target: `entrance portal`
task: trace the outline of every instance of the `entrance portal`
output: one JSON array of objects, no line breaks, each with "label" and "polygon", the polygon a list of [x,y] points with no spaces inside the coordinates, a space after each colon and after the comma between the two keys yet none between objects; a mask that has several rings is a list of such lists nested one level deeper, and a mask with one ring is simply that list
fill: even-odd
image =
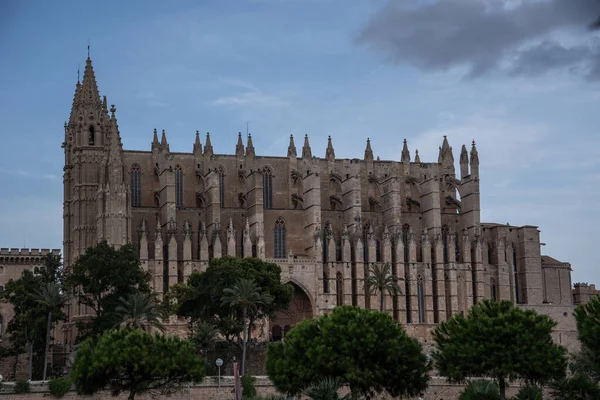
[{"label": "entrance portal", "polygon": [[312,306],[309,298],[305,292],[297,285],[291,282],[293,289],[292,301],[288,310],[277,313],[270,321],[270,341],[276,341],[281,340],[293,325],[303,320],[313,318]]}]

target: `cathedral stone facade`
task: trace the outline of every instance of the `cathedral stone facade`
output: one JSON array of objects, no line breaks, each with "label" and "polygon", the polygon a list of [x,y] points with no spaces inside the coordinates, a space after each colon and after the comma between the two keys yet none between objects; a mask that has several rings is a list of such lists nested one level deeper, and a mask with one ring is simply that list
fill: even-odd
[{"label": "cathedral stone facade", "polygon": [[[306,135],[299,151],[291,136],[286,156],[261,155],[252,145],[252,137],[238,134],[233,154],[216,154],[208,132],[202,141],[199,132],[191,136],[189,153],[170,152],[166,130],[150,132],[151,144],[148,150],[123,150],[114,106],[108,107],[106,97],[100,98],[91,62],[88,57],[82,83],[77,83],[69,122],[65,124],[64,211],[64,256],[67,267],[90,246],[102,240],[117,247],[129,242],[136,244],[143,267],[153,275],[153,289],[164,294],[171,285],[184,281],[194,271],[203,271],[214,256],[256,257],[281,265],[283,281],[291,282],[295,288],[292,310],[275,318],[263,332],[263,339],[278,339],[298,320],[326,313],[339,304],[379,309],[376,295],[366,297],[363,282],[373,263],[389,263],[402,289],[402,295],[385,297],[385,310],[423,338],[431,327],[457,313],[464,313],[481,298],[505,299],[557,315],[572,306],[570,264],[542,262],[539,231],[536,226],[512,226],[480,221],[480,161],[475,142],[458,151],[458,171],[448,138],[442,137],[437,160],[421,161],[417,150],[411,155],[406,139],[398,161],[376,158],[367,138],[363,158],[337,159],[331,137],[322,157],[317,157]],[[89,310],[74,304],[69,311],[72,319],[85,316]],[[564,320],[565,331],[572,335],[571,322]]]}]

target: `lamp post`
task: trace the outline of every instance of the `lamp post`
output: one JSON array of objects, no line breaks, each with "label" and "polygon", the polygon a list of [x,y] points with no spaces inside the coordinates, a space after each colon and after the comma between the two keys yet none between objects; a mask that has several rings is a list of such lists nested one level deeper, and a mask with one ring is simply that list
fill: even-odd
[{"label": "lamp post", "polygon": [[218,400],[220,400],[220,369],[223,364],[223,360],[220,358],[218,358],[215,363],[217,365],[218,369]]}]

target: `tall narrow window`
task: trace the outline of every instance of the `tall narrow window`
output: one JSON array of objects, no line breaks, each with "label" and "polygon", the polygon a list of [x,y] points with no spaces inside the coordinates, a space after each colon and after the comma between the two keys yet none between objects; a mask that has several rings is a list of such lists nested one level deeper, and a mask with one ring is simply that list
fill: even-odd
[{"label": "tall narrow window", "polygon": [[369,260],[369,241],[369,237],[368,233],[369,229],[369,224],[366,224],[363,229],[363,260],[365,263],[372,260]]},{"label": "tall narrow window", "polygon": [[329,293],[329,281],[328,276],[326,272],[327,271],[323,271],[323,292],[325,293]]},{"label": "tall narrow window", "polygon": [[183,207],[183,172],[181,168],[182,167],[178,165],[175,170],[175,175],[176,197],[176,207],[179,209]]},{"label": "tall narrow window", "polygon": [[377,238],[376,243],[376,262],[381,262],[381,244],[379,240]]},{"label": "tall narrow window", "polygon": [[442,226],[442,232],[443,252],[443,259],[444,263],[448,263],[448,247],[449,233],[449,229],[447,225]]},{"label": "tall narrow window", "polygon": [[343,278],[341,272],[337,272],[336,277],[336,300],[337,306],[339,306],[343,305]]},{"label": "tall narrow window", "polygon": [[93,125],[90,125],[89,130],[88,140],[88,144],[89,146],[93,146],[95,143],[95,131]]},{"label": "tall narrow window", "polygon": [[422,275],[417,276],[417,294],[418,316],[418,323],[425,323],[425,303],[424,284],[424,280]]},{"label": "tall narrow window", "polygon": [[273,209],[272,202],[272,174],[269,169],[265,169],[263,176],[263,200],[265,209]]},{"label": "tall narrow window", "polygon": [[410,244],[410,227],[408,224],[404,224],[402,228],[402,236],[404,251],[404,262],[407,263],[409,262],[410,250],[409,246]]},{"label": "tall narrow window", "polygon": [[488,264],[491,265],[493,264],[493,245],[494,244],[490,243],[488,245]]},{"label": "tall narrow window", "polygon": [[520,303],[519,282],[518,270],[517,265],[517,252],[516,248],[513,243],[512,251],[513,267],[514,280],[515,290],[515,301],[518,305]]},{"label": "tall narrow window", "polygon": [[491,278],[490,281],[490,296],[492,301],[497,301],[497,291],[496,282],[494,278]]},{"label": "tall narrow window", "polygon": [[131,203],[132,207],[139,207],[141,204],[141,187],[140,168],[138,165],[134,165],[131,170],[131,180],[130,184],[131,188]]},{"label": "tall narrow window", "polygon": [[286,257],[286,233],[285,222],[280,216],[275,222],[274,231],[274,258],[278,258],[280,259]]},{"label": "tall narrow window", "polygon": [[222,209],[225,205],[224,203],[225,199],[225,185],[224,172],[221,168],[219,171],[219,188],[220,206]]}]

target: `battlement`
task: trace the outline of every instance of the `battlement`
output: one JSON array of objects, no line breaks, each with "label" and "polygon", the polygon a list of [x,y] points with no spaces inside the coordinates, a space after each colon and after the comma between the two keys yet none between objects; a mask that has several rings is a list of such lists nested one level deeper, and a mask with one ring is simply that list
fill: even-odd
[{"label": "battlement", "polygon": [[50,254],[60,255],[61,251],[60,249],[51,249],[17,248],[0,248],[0,256],[13,256],[11,257],[20,256],[24,256],[28,257],[35,256],[44,256]]}]

